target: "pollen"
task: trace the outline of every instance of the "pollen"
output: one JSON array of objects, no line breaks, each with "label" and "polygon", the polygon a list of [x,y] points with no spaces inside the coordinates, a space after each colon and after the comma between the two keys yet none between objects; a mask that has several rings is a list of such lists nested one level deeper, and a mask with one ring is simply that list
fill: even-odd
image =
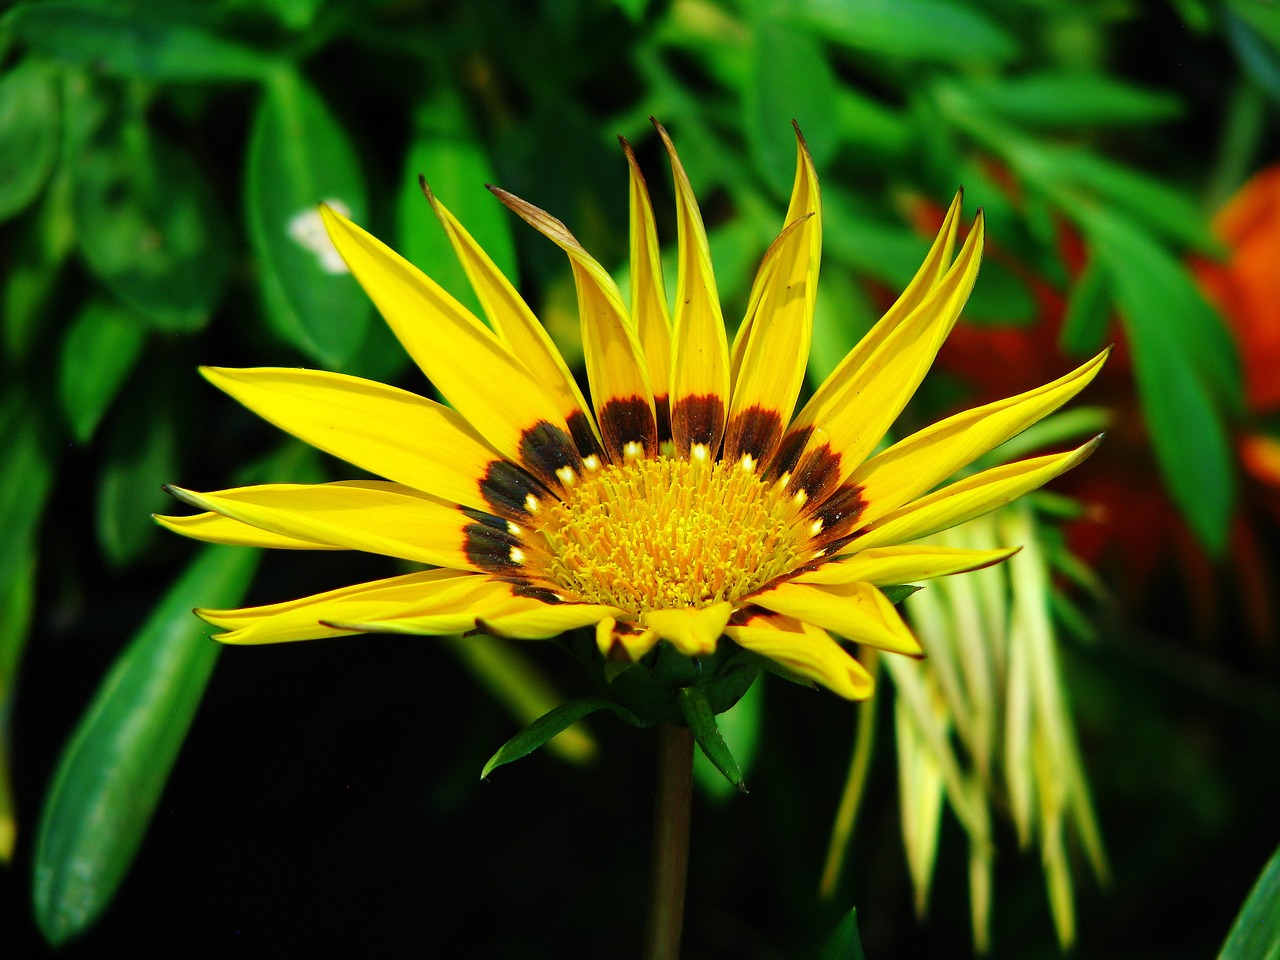
[{"label": "pollen", "polygon": [[579,481],[539,522],[541,574],[550,582],[588,602],[614,605],[637,615],[654,610],[705,606],[746,596],[812,558],[813,551],[799,508],[782,483],[764,480],[738,463],[656,457],[609,465]]}]

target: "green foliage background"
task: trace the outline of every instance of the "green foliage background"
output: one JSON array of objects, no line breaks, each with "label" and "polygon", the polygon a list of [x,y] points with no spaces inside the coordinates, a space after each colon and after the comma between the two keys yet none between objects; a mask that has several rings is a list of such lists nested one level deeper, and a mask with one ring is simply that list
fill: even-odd
[{"label": "green foliage background", "polygon": [[[479,768],[515,725],[443,643],[376,638],[219,652],[188,608],[283,599],[385,572],[374,560],[203,549],[160,533],[147,514],[168,509],[161,482],[215,489],[241,482],[346,476],[208,389],[196,364],[316,366],[426,389],[356,286],[290,237],[289,223],[321,201],[334,202],[464,300],[472,296],[416,184],[419,171],[534,303],[573,363],[576,320],[568,271],[552,246],[521,228],[482,187],[492,181],[558,215],[608,267],[626,262],[626,172],[615,134],[636,144],[671,239],[672,209],[650,115],[671,130],[706,214],[726,316],[740,315],[755,262],[779,228],[795,157],[788,121],[800,122],[822,177],[827,237],[812,373],[820,379],[874,319],[882,292],[908,280],[927,244],[908,214],[965,186],[967,210],[983,205],[994,240],[1068,298],[1059,372],[1121,331],[1157,476],[1201,550],[1229,571],[1229,524],[1240,515],[1232,433],[1246,419],[1234,343],[1184,266],[1188,254],[1221,255],[1207,216],[1276,151],[1280,14],[1267,2],[1079,0],[572,0],[563,3],[297,0],[48,0],[7,5],[0,38],[0,816],[18,830],[11,864],[0,872],[0,953],[39,956],[53,940],[78,957],[120,948],[166,956],[417,949],[463,938],[469,956],[609,956],[634,954],[645,893],[651,746],[641,733],[593,717],[599,758],[584,769],[539,754],[478,783]],[[1277,647],[1250,648],[1229,602],[1195,640],[1180,586],[1170,575],[1141,593],[1118,570],[1109,585],[1129,605],[1093,607],[1094,640],[1065,652],[1082,744],[1115,874],[1111,888],[1078,890],[1080,957],[1203,957],[1217,950],[1275,842],[1279,800]],[[746,797],[701,801],[695,815],[687,957],[808,957],[855,902],[869,957],[957,955],[969,941],[963,852],[954,822],[946,826],[929,922],[916,925],[899,845],[890,750],[882,747],[838,902],[819,903],[814,892],[854,728],[848,704],[770,682]],[[1037,864],[1002,835],[993,954],[1019,958],[1057,955]],[[1027,331],[1045,322],[1028,275],[989,257],[965,322]],[[915,418],[943,413],[961,388],[941,377],[920,400]],[[568,696],[578,677],[549,646],[530,653]],[[1083,238],[1089,267],[1077,276],[1058,243],[1064,223]]]}]

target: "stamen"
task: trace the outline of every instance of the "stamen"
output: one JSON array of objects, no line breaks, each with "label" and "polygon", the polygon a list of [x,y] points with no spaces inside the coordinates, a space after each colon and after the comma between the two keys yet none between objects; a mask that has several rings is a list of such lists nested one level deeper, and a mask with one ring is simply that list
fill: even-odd
[{"label": "stamen", "polygon": [[809,551],[808,524],[800,521],[798,510],[784,484],[761,479],[747,461],[709,462],[709,447],[695,443],[690,460],[659,457],[607,465],[585,477],[550,507],[522,555],[533,558],[529,573],[584,601],[609,604],[639,615],[652,610],[705,606],[742,597],[801,565]]}]

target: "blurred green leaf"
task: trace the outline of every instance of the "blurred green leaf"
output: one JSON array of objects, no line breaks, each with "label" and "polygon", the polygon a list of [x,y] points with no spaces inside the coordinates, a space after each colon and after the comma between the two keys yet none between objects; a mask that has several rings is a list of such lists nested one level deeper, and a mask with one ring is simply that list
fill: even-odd
[{"label": "blurred green leaf", "polygon": [[329,241],[317,209],[322,201],[360,224],[365,221],[367,204],[364,184],[354,146],[321,98],[301,77],[281,71],[264,91],[250,142],[246,186],[250,234],[269,317],[277,335],[310,358],[331,367],[340,367],[357,352],[365,335],[371,313],[370,304]]},{"label": "blurred green leaf", "polygon": [[160,487],[178,474],[178,411],[172,403],[172,378],[159,373],[140,383],[126,395],[124,404],[111,422],[98,483],[95,520],[98,541],[108,561],[115,566],[122,566],[137,559],[160,532],[150,518],[151,513],[163,509],[167,502]]},{"label": "blurred green leaf", "polygon": [[1039,305],[1027,283],[1004,263],[992,256],[984,260],[972,293],[965,307],[964,315],[966,322],[976,325],[994,324],[999,325],[1026,326],[1034,322],[1039,316]]},{"label": "blurred green leaf", "polygon": [[43,807],[34,854],[33,898],[37,923],[48,941],[57,946],[84,932],[109,904],[137,852],[215,664],[220,647],[208,639],[210,629],[190,613],[194,604],[228,608],[240,602],[256,567],[259,551],[230,547],[206,547],[168,592],[109,672],[65,747]]},{"label": "blurred green leaf", "polygon": [[883,220],[855,194],[837,184],[823,186],[823,204],[824,254],[885,283],[896,291],[902,289],[910,281],[929,249],[929,242],[904,225]]},{"label": "blurred green leaf", "polygon": [[1280,53],[1275,39],[1269,40],[1263,36],[1251,21],[1230,9],[1224,9],[1222,13],[1223,31],[1246,74],[1274,101],[1280,101]]},{"label": "blurred green leaf", "polygon": [[509,212],[483,186],[495,180],[494,172],[461,101],[451,92],[443,90],[417,108],[414,115],[414,130],[399,188],[397,208],[399,251],[479,316],[480,306],[463,268],[419,186],[418,174],[425,176],[435,196],[452,212],[518,290],[519,280]]},{"label": "blurred green leaf", "polygon": [[1206,216],[1184,191],[1169,186],[1145,174],[1082,150],[1062,150],[1052,152],[1052,172],[1055,177],[1096,194],[1114,208],[1123,210],[1133,218],[1168,239],[1205,253],[1214,254],[1221,252],[1221,244],[1211,233]]},{"label": "blurred green leaf", "polygon": [[0,78],[0,223],[24,209],[37,195],[53,170],[59,139],[59,105],[52,71],[42,63],[29,58]]},{"label": "blurred green leaf", "polygon": [[796,20],[831,40],[871,54],[948,63],[1003,63],[1018,55],[1019,45],[1013,35],[972,7],[943,0],[799,0],[790,8]]},{"label": "blurred green leaf", "polygon": [[[56,465],[53,458],[58,447],[52,442],[55,432],[43,415],[43,408],[10,386],[0,406],[0,449],[4,449],[5,467],[0,472],[0,542],[5,545],[0,554],[0,584],[7,584],[14,578],[25,574],[46,499],[51,488]],[[0,657],[0,667],[7,661]]]},{"label": "blurred green leaf", "polygon": [[1215,555],[1224,548],[1234,501],[1234,480],[1232,451],[1221,402],[1239,406],[1240,376],[1230,339],[1183,269],[1165,251],[1129,223],[1100,210],[1090,210],[1083,225],[1108,275],[1131,346],[1141,402],[1159,465],[1177,505],[1202,543]]},{"label": "blurred green leaf", "polygon": [[1219,955],[1219,960],[1280,960],[1280,848],[1278,848],[1265,866],[1243,906]]},{"label": "blurred green leaf", "polygon": [[203,327],[220,298],[229,268],[229,230],[222,210],[199,169],[185,152],[148,127],[134,107],[118,104],[81,86],[68,103],[72,136],[73,211],[81,250],[92,271],[124,302],[134,308],[161,331],[188,332]]},{"label": "blurred green leaf", "polygon": [[1091,262],[1075,280],[1068,297],[1064,319],[1060,335],[1060,342],[1064,351],[1073,356],[1080,357],[1091,356],[1101,348],[1112,316],[1111,291],[1107,282],[1107,272],[1100,265]]},{"label": "blurred green leaf", "polygon": [[789,195],[794,179],[796,163],[795,138],[786,135],[782,124],[788,119],[797,121],[805,136],[816,166],[822,170],[834,151],[835,133],[830,121],[836,109],[836,80],[821,44],[804,31],[780,20],[764,18],[754,26],[746,88],[743,93],[743,124],[756,166],[774,191],[781,196]]},{"label": "blurred green leaf", "polygon": [[1156,122],[1176,117],[1181,113],[1181,105],[1174,95],[1132,85],[1103,74],[1048,70],[1016,77],[983,78],[968,85],[969,93],[988,110],[1005,118],[1025,125],[1044,128],[1073,128],[1085,125],[1132,124]]},{"label": "blurred green leaf", "polygon": [[145,328],[139,319],[125,308],[106,300],[92,300],[73,320],[60,345],[58,388],[63,410],[74,437],[80,443],[88,443],[105,412],[138,360],[145,342]]},{"label": "blurred green leaf", "polygon": [[861,942],[857,919],[857,908],[851,908],[837,926],[831,937],[823,947],[819,955],[819,960],[866,960]]},{"label": "blurred green leaf", "polygon": [[601,709],[619,710],[618,706],[611,701],[597,697],[584,697],[567,702],[550,711],[530,724],[501,746],[486,763],[481,772],[481,779],[485,779],[497,768],[525,756],[534,751],[584,717]]},{"label": "blurred green leaf", "polygon": [[[910,130],[907,120],[898,112],[882,104],[848,85],[836,85],[834,92],[834,125],[840,140],[862,150],[878,152],[890,158],[900,157],[908,149]],[[831,124],[830,119],[823,119],[819,123],[824,126]]]},{"label": "blurred green leaf", "polygon": [[47,0],[17,6],[0,23],[30,47],[68,64],[137,79],[191,81],[257,79],[263,77],[273,60],[260,52],[221,38],[193,26],[164,19],[171,7],[142,16],[126,6],[116,9],[102,3]]},{"label": "blurred green leaf", "polygon": [[684,720],[691,729],[702,752],[730,783],[743,793],[747,792],[743,776],[739,765],[717,726],[716,717],[706,696],[698,686],[687,686],[679,689],[679,703]]},{"label": "blurred green leaf", "polygon": [[846,270],[826,270],[820,275],[807,373],[808,381],[814,389],[821,385],[850,351],[871,328],[877,318],[874,308],[863,289]]}]

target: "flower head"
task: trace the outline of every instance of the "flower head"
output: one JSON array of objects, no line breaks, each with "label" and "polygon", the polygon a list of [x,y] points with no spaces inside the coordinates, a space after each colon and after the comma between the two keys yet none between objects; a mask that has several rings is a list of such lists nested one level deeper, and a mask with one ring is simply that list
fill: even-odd
[{"label": "flower head", "polygon": [[176,497],[207,513],[158,519],[173,530],[201,540],[287,549],[356,549],[428,565],[421,571],[261,608],[199,611],[231,643],[265,643],[369,632],[436,634],[481,630],[518,638],[543,638],[590,626],[605,658],[636,662],[663,642],[688,657],[707,656],[728,640],[853,700],[870,695],[872,678],[834,637],[918,657],[920,646],[879,587],[952,574],[998,562],[1014,552],[911,545],[917,540],[1005,504],[1081,462],[1094,445],[984,470],[937,490],[941,482],[1074,396],[1098,372],[1102,355],[1046,386],[948,418],[875,454],[875,449],[918,385],[957,318],[975,281],[984,238],[981,212],[956,253],[960,216],[957,196],[922,267],[900,298],[793,418],[809,349],[821,245],[818,179],[803,140],[798,137],[796,178],[784,229],[762,259],[737,336],[727,339],[701,215],[674,147],[659,125],[674,173],[678,228],[678,269],[674,312],[667,307],[649,192],[629,147],[631,230],[629,306],[607,271],[550,214],[494,187],[498,199],[567,253],[576,284],[591,405],[529,307],[449,211],[426,191],[478,295],[487,326],[405,260],[330,208],[321,211],[335,246],[404,346],[450,406],[395,388],[345,375],[295,369],[203,370],[209,380],[266,419],[310,444],[386,479],[309,485],[271,484],[202,494],[173,487]]}]

